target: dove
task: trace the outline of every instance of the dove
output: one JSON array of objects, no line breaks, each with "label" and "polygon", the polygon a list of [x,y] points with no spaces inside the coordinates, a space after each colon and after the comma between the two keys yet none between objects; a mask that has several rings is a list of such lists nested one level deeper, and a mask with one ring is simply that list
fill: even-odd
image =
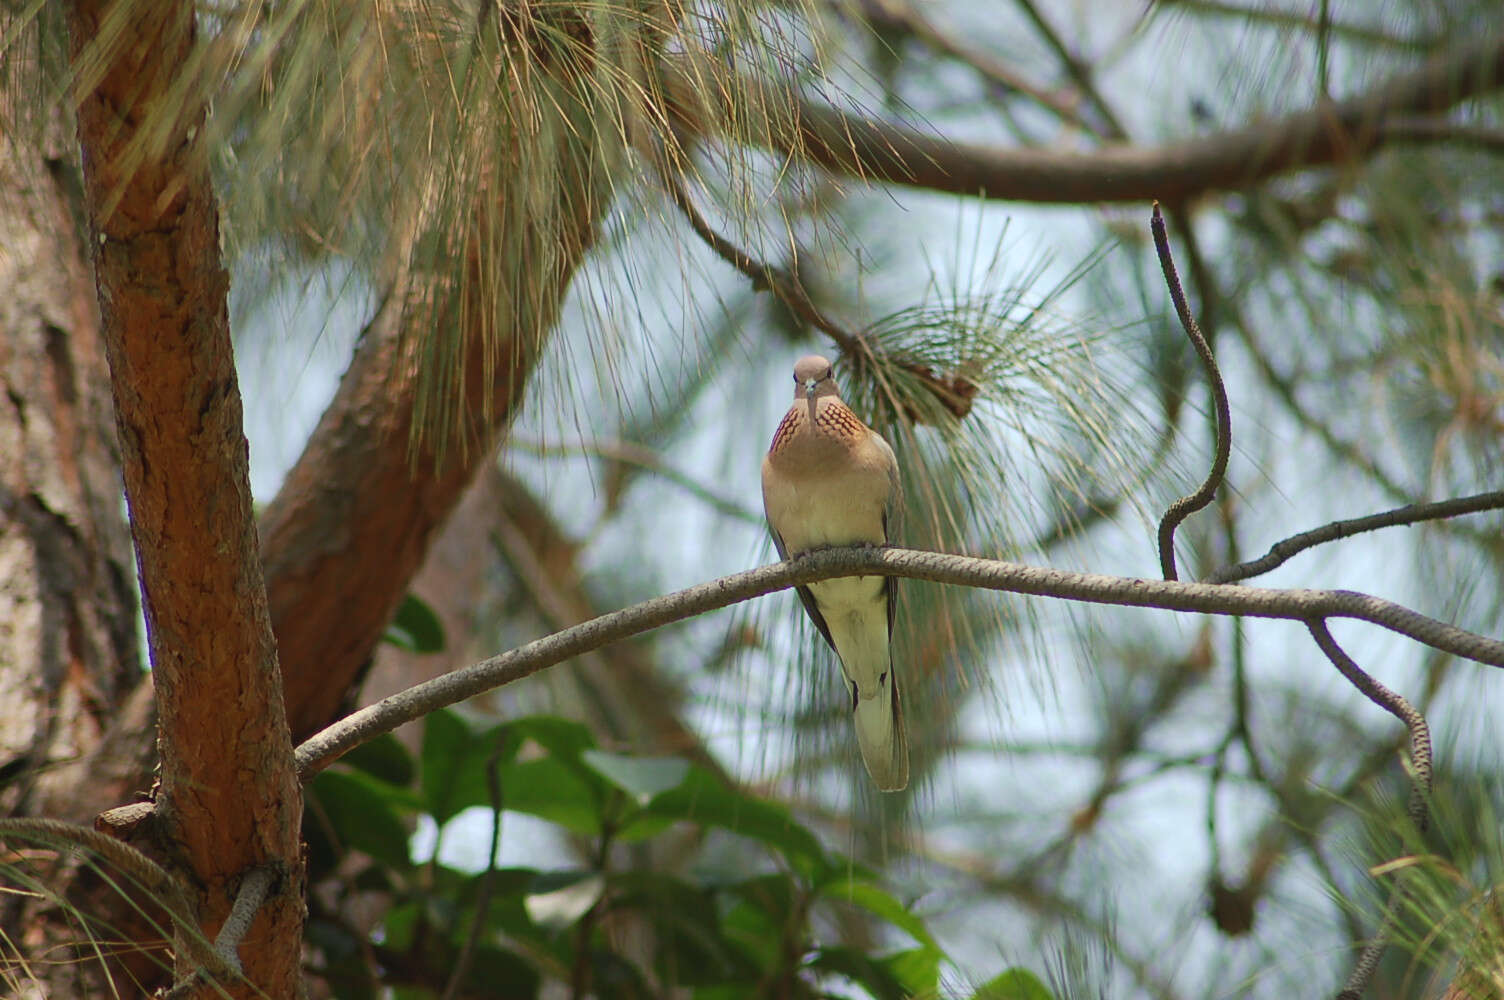
[{"label": "dove", "polygon": [[[897,460],[891,446],[843,403],[828,360],[812,355],[799,359],[794,368],[794,402],[778,426],[762,466],[762,488],[766,519],[777,550],[784,560],[812,550],[837,546],[887,544],[896,534],[902,499]],[[909,761],[898,680],[890,648],[896,609],[896,578],[863,576],[827,580],[796,588],[805,610],[840,662],[862,759],[876,786],[883,791],[899,791],[908,784]]]}]

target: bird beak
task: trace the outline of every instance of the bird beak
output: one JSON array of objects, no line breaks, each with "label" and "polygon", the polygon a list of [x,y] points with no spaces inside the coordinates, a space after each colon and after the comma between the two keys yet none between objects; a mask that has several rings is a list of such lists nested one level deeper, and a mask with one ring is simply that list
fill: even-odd
[{"label": "bird beak", "polygon": [[819,379],[808,379],[802,384],[807,394],[812,395],[819,382]]}]

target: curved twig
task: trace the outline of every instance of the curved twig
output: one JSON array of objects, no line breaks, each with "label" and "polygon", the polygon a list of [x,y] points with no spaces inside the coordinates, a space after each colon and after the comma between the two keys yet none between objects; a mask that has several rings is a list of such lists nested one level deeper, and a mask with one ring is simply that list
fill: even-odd
[{"label": "curved twig", "polygon": [[[1432,747],[1428,725],[1423,715],[1402,696],[1391,690],[1362,670],[1333,639],[1324,619],[1313,619],[1306,623],[1318,646],[1344,676],[1367,698],[1403,722],[1410,735],[1411,786],[1407,812],[1417,834],[1427,829],[1432,770]],[[1386,945],[1390,927],[1398,910],[1403,887],[1397,882],[1392,890],[1378,929],[1373,938],[1361,951],[1352,971],[1337,996],[1337,1000],[1358,1000],[1371,982]]]},{"label": "curved twig", "polygon": [[355,746],[433,711],[522,678],[577,655],[662,626],[789,587],[845,576],[891,576],[1084,602],[1178,611],[1295,620],[1342,617],[1365,620],[1433,647],[1490,665],[1504,668],[1504,642],[1454,627],[1392,602],[1353,591],[1276,589],[1117,577],[1021,565],[1017,563],[909,549],[848,547],[813,552],[791,560],[738,573],[662,596],[599,617],[413,687],[351,714],[303,743],[296,751],[298,773],[304,781]]},{"label": "curved twig", "polygon": [[1208,583],[1225,583],[1243,580],[1271,571],[1301,552],[1320,544],[1387,527],[1406,525],[1504,508],[1504,490],[1441,501],[1408,505],[1364,517],[1338,521],[1289,537],[1275,544],[1261,557],[1217,570],[1206,579]]},{"label": "curved twig", "polygon": [[1178,580],[1173,547],[1175,530],[1189,515],[1206,507],[1223,481],[1230,454],[1231,441],[1230,412],[1225,387],[1211,349],[1190,311],[1173,259],[1163,216],[1157,201],[1152,205],[1151,228],[1156,250],[1173,303],[1182,326],[1201,360],[1212,392],[1216,424],[1215,452],[1211,469],[1200,487],[1193,493],[1178,500],[1169,507],[1161,521],[1158,533],[1158,544],[1162,574],[1166,580]]},{"label": "curved twig", "polygon": [[854,355],[860,353],[862,339],[829,318],[815,304],[796,275],[787,269],[761,261],[715,230],[699,210],[679,179],[667,169],[660,169],[659,175],[667,194],[684,216],[694,232],[712,251],[747,277],[757,291],[770,291],[798,317],[830,337],[843,352]]}]

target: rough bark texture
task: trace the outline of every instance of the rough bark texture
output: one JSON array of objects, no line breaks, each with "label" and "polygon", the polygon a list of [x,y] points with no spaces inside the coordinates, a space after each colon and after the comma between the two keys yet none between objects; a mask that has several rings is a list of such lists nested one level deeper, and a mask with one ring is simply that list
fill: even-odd
[{"label": "rough bark texture", "polygon": [[[248,983],[231,986],[231,995],[293,997],[298,990],[302,921],[299,840],[301,793],[293,771],[275,648],[260,569],[225,297],[228,281],[220,262],[217,209],[206,168],[191,142],[203,110],[183,116],[164,143],[147,144],[163,124],[148,117],[158,108],[174,106],[173,77],[188,61],[193,41],[193,6],[164,2],[102,32],[117,4],[82,0],[69,9],[69,26],[75,65],[99,67],[79,105],[78,122],[103,335],[111,373],[125,485],[134,536],[157,696],[162,769],[157,812],[158,828],[193,890],[199,924],[211,938],[228,912],[240,876],[251,867],[272,864],[285,874],[241,949]],[[97,52],[89,43],[107,38]]]},{"label": "rough bark texture", "polygon": [[[128,535],[120,507],[120,486],[113,415],[93,293],[70,208],[69,187],[77,182],[74,159],[56,118],[48,122],[39,147],[9,127],[0,129],[0,306],[0,624],[0,810],[78,820],[89,818],[57,798],[69,784],[64,765],[96,746],[126,693],[143,680],[137,645],[135,584]],[[6,112],[2,119],[11,127],[20,116]]]},{"label": "rough bark texture", "polygon": [[[123,513],[116,432],[94,292],[75,218],[80,184],[72,128],[56,111],[38,123],[25,92],[6,92],[0,122],[0,354],[0,811],[86,823],[100,808],[126,800],[150,769],[151,691],[140,657],[134,567]],[[8,893],[0,901],[0,926],[23,929],[20,942],[29,955],[48,955],[54,960],[33,965],[30,986],[47,996],[106,995],[103,969],[71,920],[49,901]],[[114,929],[141,941],[153,936],[144,922],[129,932],[135,911],[92,871],[68,859],[46,874],[84,912],[107,917]],[[149,973],[161,959],[144,951],[117,952],[116,978],[122,982]]]}]

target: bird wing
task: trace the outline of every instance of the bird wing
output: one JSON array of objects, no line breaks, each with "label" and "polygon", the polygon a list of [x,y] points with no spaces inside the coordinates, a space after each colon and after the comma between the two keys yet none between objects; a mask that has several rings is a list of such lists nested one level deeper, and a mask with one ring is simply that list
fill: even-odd
[{"label": "bird wing", "polygon": [[[809,587],[801,585],[795,588],[801,602],[809,617],[832,650],[836,648],[828,626]],[[787,548],[781,536],[769,522],[769,530],[781,559],[788,560]],[[892,609],[890,605],[889,613],[891,633],[892,621]]]}]

